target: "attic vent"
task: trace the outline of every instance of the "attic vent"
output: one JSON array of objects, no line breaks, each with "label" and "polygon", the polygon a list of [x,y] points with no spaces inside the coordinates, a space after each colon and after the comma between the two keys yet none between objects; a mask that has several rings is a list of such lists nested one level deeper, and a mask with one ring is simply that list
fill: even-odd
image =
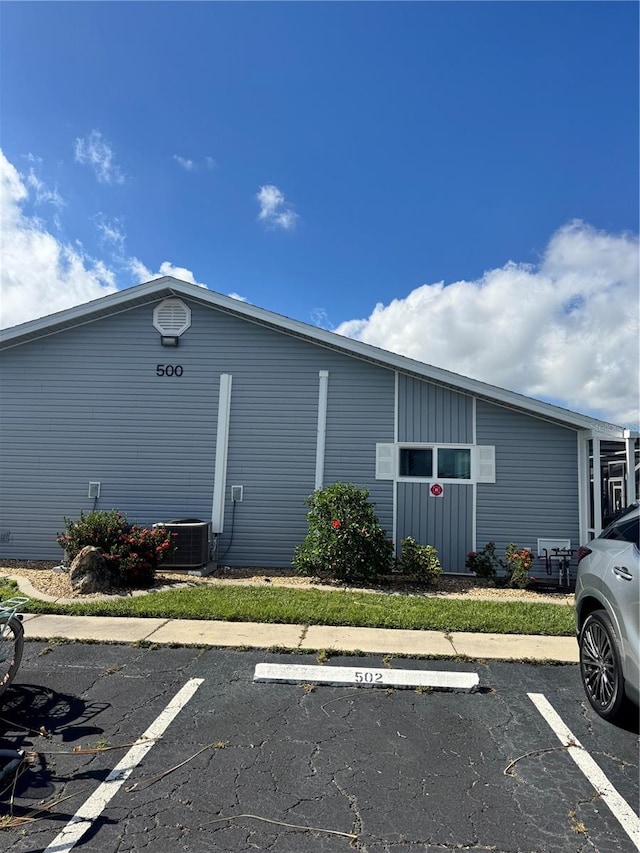
[{"label": "attic vent", "polygon": [[153,314],[153,326],[164,336],[178,336],[185,332],[191,325],[191,309],[179,299],[173,298],[169,298],[164,300],[155,307]]}]

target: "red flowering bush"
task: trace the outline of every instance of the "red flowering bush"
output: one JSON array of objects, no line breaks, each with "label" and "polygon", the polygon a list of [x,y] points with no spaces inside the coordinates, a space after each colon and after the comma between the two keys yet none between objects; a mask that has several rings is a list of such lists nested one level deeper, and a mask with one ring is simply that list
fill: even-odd
[{"label": "red flowering bush", "polygon": [[506,547],[505,552],[506,560],[503,564],[508,576],[508,585],[512,587],[524,588],[530,584],[533,579],[529,574],[531,568],[533,563],[533,556],[530,550],[526,549],[518,549],[514,543],[509,543]]},{"label": "red flowering bush", "polygon": [[81,510],[79,521],[74,521],[65,517],[66,532],[57,534],[57,542],[64,549],[67,561],[71,562],[84,547],[90,545],[100,549],[114,576],[122,587],[134,588],[151,586],[159,562],[173,553],[175,549],[171,533],[161,527],[150,529],[128,522],[126,516],[115,510],[103,511],[92,511],[85,515]]},{"label": "red flowering bush", "polygon": [[[505,559],[498,558],[496,554],[495,543],[491,540],[480,551],[467,553],[465,565],[478,576],[492,581],[497,585],[524,588],[535,580],[529,573],[533,563],[533,555],[529,549],[518,549],[514,543],[509,543],[505,549]],[[498,575],[498,569],[504,570],[504,574]]]},{"label": "red flowering bush", "polygon": [[315,492],[305,500],[310,509],[306,516],[310,525],[304,542],[297,546],[294,553],[293,564],[299,574],[315,576],[328,576],[345,581],[357,581],[370,580],[390,570],[393,548],[392,544],[379,524],[373,504],[368,501],[369,491],[352,484],[336,483]]}]

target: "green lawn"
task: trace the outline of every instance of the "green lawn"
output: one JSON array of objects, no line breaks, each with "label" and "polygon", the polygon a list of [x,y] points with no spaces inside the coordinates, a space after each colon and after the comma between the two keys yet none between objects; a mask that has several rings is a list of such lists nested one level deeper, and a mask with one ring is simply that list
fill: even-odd
[{"label": "green lawn", "polygon": [[[90,602],[67,605],[55,605],[33,599],[26,609],[32,612],[83,615],[153,617],[305,624],[317,624],[450,631],[533,634],[573,636],[574,632],[573,608],[566,605],[549,603],[464,600],[346,591],[329,591],[283,588],[199,586],[190,588],[162,591],[143,596],[106,602]],[[3,587],[0,578],[0,595],[15,594],[16,590]]]}]

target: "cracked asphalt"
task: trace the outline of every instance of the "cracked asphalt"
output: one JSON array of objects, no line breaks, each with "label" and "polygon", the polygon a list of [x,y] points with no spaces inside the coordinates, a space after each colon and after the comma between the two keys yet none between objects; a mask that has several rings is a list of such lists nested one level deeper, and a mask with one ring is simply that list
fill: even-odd
[{"label": "cracked asphalt", "polygon": [[[339,656],[328,658],[326,665],[460,670],[479,672],[481,690],[470,693],[252,683],[254,667],[258,662],[318,663],[318,656],[187,648],[152,648],[53,642],[28,642],[17,682],[0,701],[0,747],[33,751],[32,763],[0,797],[0,847],[8,853],[42,852],[189,678],[203,678],[203,683],[76,846],[83,853],[266,851],[273,853],[360,851],[364,853],[410,853],[461,850],[512,853],[630,853],[636,848],[528,698],[527,692],[543,693],[632,808],[638,810],[638,735],[635,720],[626,731],[601,721],[586,704],[576,666],[417,660]],[[44,804],[56,804],[31,822],[18,821]],[[83,755],[72,750],[107,745],[118,749]]]}]

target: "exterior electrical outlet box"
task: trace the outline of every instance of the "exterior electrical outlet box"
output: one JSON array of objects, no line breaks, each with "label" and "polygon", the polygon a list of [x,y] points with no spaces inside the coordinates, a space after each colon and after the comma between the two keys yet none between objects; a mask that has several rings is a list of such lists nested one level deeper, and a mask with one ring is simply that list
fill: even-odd
[{"label": "exterior electrical outlet box", "polygon": [[236,486],[231,486],[231,500],[234,502],[243,502],[243,486]]},{"label": "exterior electrical outlet box", "polygon": [[98,499],[100,496],[100,492],[101,482],[89,482],[88,497],[92,499]]}]

